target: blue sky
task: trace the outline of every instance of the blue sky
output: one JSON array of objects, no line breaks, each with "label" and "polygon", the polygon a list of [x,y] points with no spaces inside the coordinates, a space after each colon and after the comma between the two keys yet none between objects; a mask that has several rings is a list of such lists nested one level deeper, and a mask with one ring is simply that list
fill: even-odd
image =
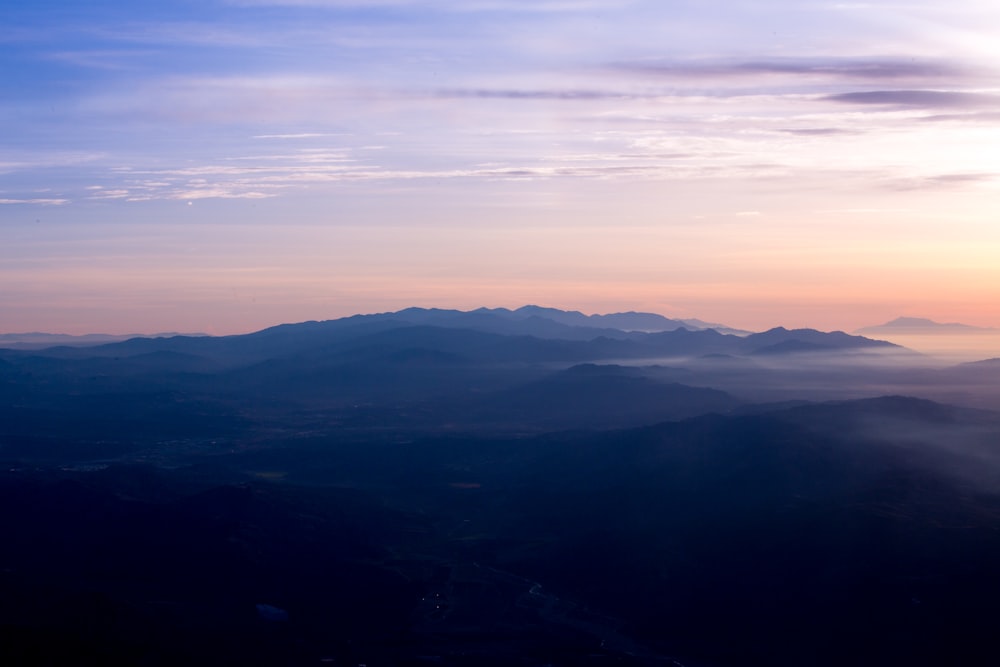
[{"label": "blue sky", "polygon": [[7,7],[0,42],[4,94],[0,106],[0,331],[246,331],[272,324],[421,305],[449,307],[548,305],[596,311],[640,309],[758,328],[775,325],[853,328],[907,313],[1000,327],[1000,224],[1000,6],[993,2],[667,2],[587,0],[479,1],[203,0],[199,2],[41,2]]}]

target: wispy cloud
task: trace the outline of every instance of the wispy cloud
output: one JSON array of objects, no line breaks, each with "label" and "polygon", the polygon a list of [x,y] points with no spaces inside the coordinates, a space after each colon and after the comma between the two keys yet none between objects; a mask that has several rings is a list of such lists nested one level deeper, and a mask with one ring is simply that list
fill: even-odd
[{"label": "wispy cloud", "polygon": [[283,139],[287,140],[304,139],[310,139],[340,136],[350,136],[346,133],[327,133],[309,132],[307,133],[270,134],[255,135],[250,138],[257,139]]},{"label": "wispy cloud", "polygon": [[492,89],[443,89],[430,93],[435,97],[450,99],[475,98],[486,99],[529,100],[566,100],[570,101],[583,100],[596,100],[623,99],[638,96],[624,92],[592,90],[514,90]]},{"label": "wispy cloud", "polygon": [[268,193],[256,191],[247,191],[233,190],[222,187],[203,187],[177,191],[170,194],[168,198],[173,199],[186,200],[211,199],[264,199],[274,196],[274,193]]},{"label": "wispy cloud", "polygon": [[949,122],[969,124],[985,124],[994,125],[1000,122],[1000,111],[994,112],[979,112],[957,113],[927,115],[923,116],[921,120],[931,122]]},{"label": "wispy cloud", "polygon": [[989,93],[931,90],[882,90],[878,91],[869,91],[842,93],[826,96],[822,99],[837,102],[864,105],[877,105],[901,107],[940,108],[974,108],[994,106],[1000,104],[1000,96]]},{"label": "wispy cloud", "polygon": [[362,86],[349,79],[334,76],[265,74],[233,76],[172,76],[144,81],[140,84],[102,90],[78,103],[82,111],[112,118],[133,118],[149,121],[196,123],[236,123],[290,121],[318,121],[328,119],[332,110],[355,114],[355,108],[347,108],[346,104],[374,104],[388,96],[387,92]]},{"label": "wispy cloud", "polygon": [[856,215],[883,214],[890,214],[907,213],[913,210],[908,208],[839,208],[837,209],[821,209],[815,212],[820,213],[849,214]]},{"label": "wispy cloud", "polygon": [[8,150],[0,159],[0,173],[5,173],[42,170],[57,168],[76,167],[101,162],[109,156],[106,152],[95,152],[46,150],[28,151],[20,150]]},{"label": "wispy cloud", "polygon": [[21,204],[26,205],[41,205],[54,206],[63,205],[69,203],[69,199],[45,198],[34,198],[22,199],[0,198],[0,205],[17,205]]},{"label": "wispy cloud", "polygon": [[750,61],[707,59],[665,61],[645,61],[618,63],[611,67],[616,70],[673,79],[736,78],[757,78],[775,75],[803,78],[817,78],[859,80],[940,79],[953,80],[957,77],[967,77],[981,73],[980,69],[965,64],[938,60],[915,60],[911,58],[840,58],[791,57],[779,59]]},{"label": "wispy cloud", "polygon": [[107,189],[102,186],[89,186],[85,189],[89,190],[88,198],[95,200],[111,200],[124,199],[129,197],[129,190],[125,189]]},{"label": "wispy cloud", "polygon": [[906,191],[941,190],[947,189],[962,188],[972,185],[994,183],[1000,181],[1000,172],[996,173],[948,173],[934,174],[918,177],[895,179],[886,181],[886,187],[891,190]]},{"label": "wispy cloud", "polygon": [[857,130],[842,128],[784,128],[777,131],[784,133],[800,136],[813,137],[833,136],[857,134]]}]

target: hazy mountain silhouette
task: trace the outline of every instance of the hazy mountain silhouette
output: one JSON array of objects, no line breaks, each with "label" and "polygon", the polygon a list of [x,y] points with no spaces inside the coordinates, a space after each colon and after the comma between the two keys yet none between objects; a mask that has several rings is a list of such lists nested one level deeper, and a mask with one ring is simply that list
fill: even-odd
[{"label": "hazy mountain silhouette", "polygon": [[789,331],[781,327],[744,337],[718,333],[711,329],[695,331],[680,328],[654,333],[632,332],[570,326],[532,315],[514,320],[481,310],[469,312],[428,309],[408,309],[397,313],[357,316],[328,321],[281,325],[250,334],[218,337],[196,337],[142,338],[85,348],[49,348],[44,355],[52,358],[122,357],[155,352],[169,352],[207,357],[220,364],[246,365],[270,359],[311,354],[318,356],[352,355],[372,350],[419,346],[465,355],[483,361],[592,361],[617,358],[632,358],[711,353],[746,353],[787,341],[800,341],[829,351],[889,347],[893,344],[837,332],[827,333],[803,329]]},{"label": "hazy mountain silhouette", "polygon": [[776,345],[786,346],[777,352],[813,351],[854,350],[865,348],[899,348],[899,346],[885,341],[875,340],[838,331],[826,333],[810,329],[789,330],[782,327],[776,327],[765,332],[753,334],[746,337],[742,349],[757,353],[774,353]]},{"label": "hazy mountain silhouette", "polygon": [[979,327],[958,323],[939,323],[929,319],[913,317],[900,317],[883,324],[860,328],[855,333],[863,335],[886,335],[906,333],[968,333],[998,331],[997,329]]},{"label": "hazy mountain silhouette", "polygon": [[171,337],[180,335],[195,336],[203,336],[207,334],[180,334],[175,332],[150,334],[102,334],[98,333],[79,335],[59,334],[36,332],[26,333],[0,333],[0,348],[27,349],[42,349],[60,345],[77,346],[92,346],[112,342],[116,342],[138,337],[151,338]]}]

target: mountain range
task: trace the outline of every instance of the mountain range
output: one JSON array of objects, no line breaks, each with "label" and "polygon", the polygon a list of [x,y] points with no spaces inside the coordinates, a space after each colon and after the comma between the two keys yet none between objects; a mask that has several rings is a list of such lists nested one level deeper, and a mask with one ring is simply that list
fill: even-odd
[{"label": "mountain range", "polygon": [[[356,316],[368,320],[391,319],[417,324],[430,323],[440,325],[461,326],[501,332],[514,332],[551,337],[588,335],[573,329],[580,328],[588,330],[603,329],[609,332],[620,333],[634,331],[646,332],[669,331],[681,328],[699,330],[712,328],[722,333],[745,335],[751,332],[693,319],[671,319],[657,314],[630,311],[621,313],[586,315],[579,312],[529,305],[512,310],[504,308],[481,308],[468,312],[441,309],[409,308],[396,312]],[[23,333],[0,333],[0,347],[20,349],[41,349],[60,345],[89,346],[126,340],[133,338],[202,337],[207,334],[158,333],[154,334],[103,334],[99,333],[79,335],[33,332]],[[505,326],[504,321],[513,323]]]},{"label": "mountain range", "polygon": [[[760,333],[725,333],[713,328],[697,328],[650,313],[625,313],[586,316],[578,312],[528,306],[515,310],[482,308],[470,311],[409,308],[400,311],[275,326],[250,334],[215,337],[197,336],[141,337],[79,349],[48,349],[45,355],[72,358],[107,356],[131,356],[153,352],[205,353],[228,359],[279,356],[308,349],[332,351],[339,345],[352,345],[366,338],[385,346],[404,345],[468,350],[470,344],[485,355],[491,347],[508,349],[494,354],[537,356],[540,362],[547,356],[576,358],[580,360],[604,358],[618,354],[633,357],[702,353],[770,354],[785,351],[853,350],[896,347],[890,343],[837,332],[826,333],[808,329],[789,330],[779,327]],[[463,337],[445,330],[475,332]]]}]

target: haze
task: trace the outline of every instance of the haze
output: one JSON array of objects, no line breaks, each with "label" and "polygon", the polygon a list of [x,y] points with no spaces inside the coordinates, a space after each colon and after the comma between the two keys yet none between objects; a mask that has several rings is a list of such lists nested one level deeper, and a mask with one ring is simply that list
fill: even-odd
[{"label": "haze", "polygon": [[1000,6],[984,0],[897,3],[572,1],[244,0],[142,4],[106,1],[11,4],[0,32],[4,95],[0,103],[0,331],[242,333],[282,322],[330,318],[414,305],[465,308],[543,303],[595,313],[634,309],[708,320],[757,331],[776,325],[851,330],[905,314],[993,327],[1000,325],[1000,228],[996,224],[1000,162]]}]

